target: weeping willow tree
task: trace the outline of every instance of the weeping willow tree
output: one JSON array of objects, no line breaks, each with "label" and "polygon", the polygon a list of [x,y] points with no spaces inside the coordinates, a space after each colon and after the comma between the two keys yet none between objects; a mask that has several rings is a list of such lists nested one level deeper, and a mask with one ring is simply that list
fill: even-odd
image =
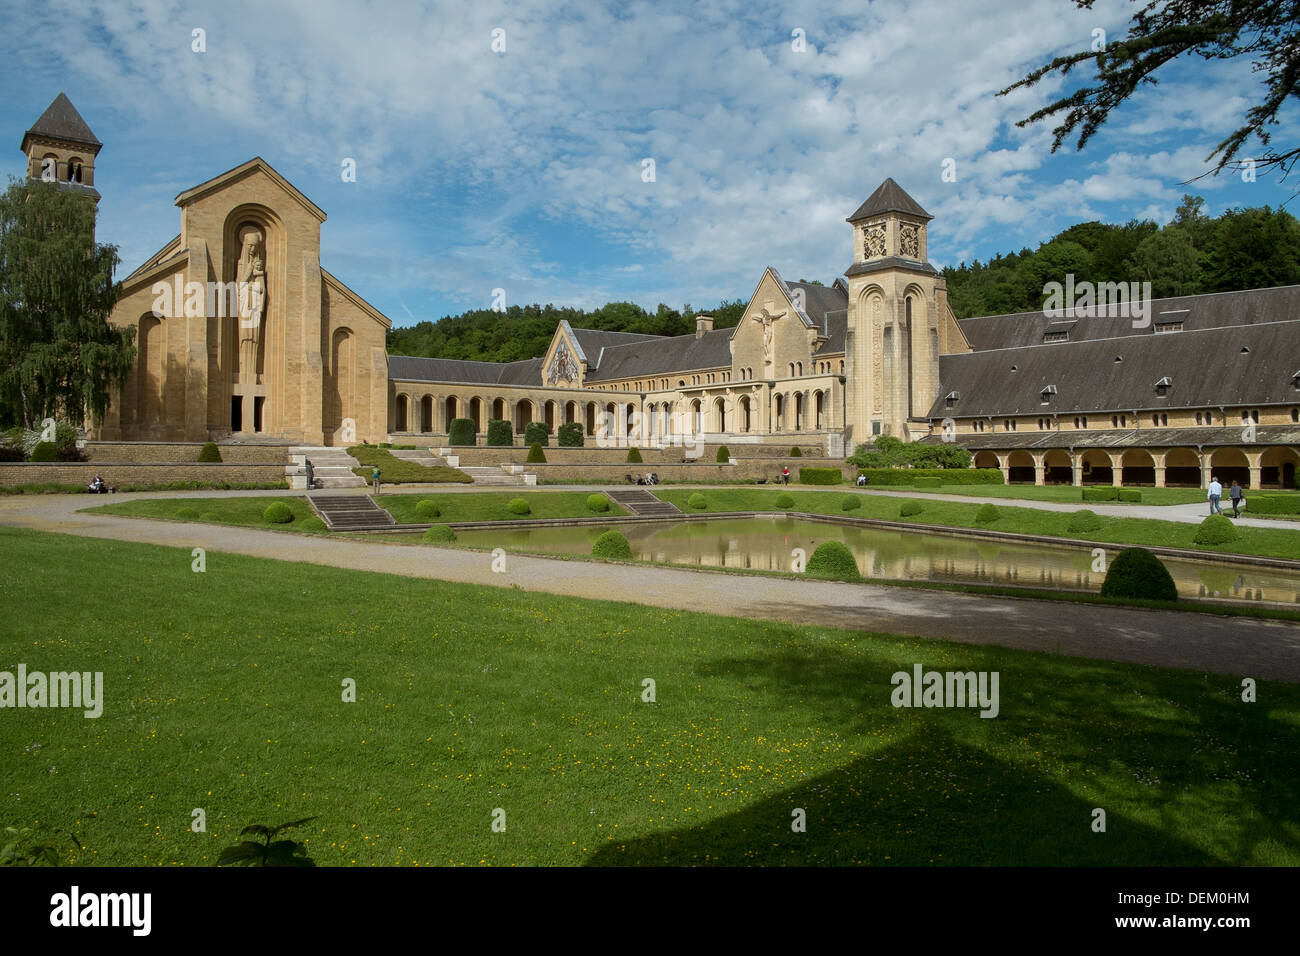
[{"label": "weeping willow tree", "polygon": [[109,407],[111,390],[124,384],[135,360],[134,329],[113,328],[107,319],[121,292],[112,278],[118,259],[116,246],[94,242],[95,203],[87,194],[56,183],[12,180],[0,199],[0,424],[20,423],[31,429],[47,416],[82,426],[88,417],[99,420]]}]

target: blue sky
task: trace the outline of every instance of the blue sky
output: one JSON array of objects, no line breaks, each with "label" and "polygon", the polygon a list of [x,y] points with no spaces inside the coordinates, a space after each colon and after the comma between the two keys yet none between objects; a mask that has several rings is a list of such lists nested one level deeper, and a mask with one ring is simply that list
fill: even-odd
[{"label": "blue sky", "polygon": [[[701,307],[749,296],[767,264],[789,277],[831,281],[853,261],[847,215],[890,175],[931,213],[929,257],[938,266],[1033,246],[1076,221],[1168,220],[1185,191],[1203,195],[1212,216],[1231,206],[1279,206],[1299,188],[1266,175],[1249,184],[1231,171],[1184,187],[1253,102],[1260,87],[1247,62],[1180,61],[1125,106],[1084,149],[1049,153],[1051,123],[1020,131],[1014,124],[1062,91],[1059,78],[1000,99],[993,94],[1057,54],[1089,47],[1095,28],[1119,38],[1137,6],[1125,0],[1102,0],[1082,11],[1068,0],[967,0],[810,2],[454,3],[358,2],[79,3],[2,2],[0,117],[13,145],[6,173],[22,174],[21,136],[62,89],[105,145],[96,163],[101,240],[119,245],[122,277],[180,231],[175,195],[259,154],[329,214],[322,228],[322,264],[400,325],[490,305],[493,288],[504,288],[508,305],[539,302],[590,308],[614,300]],[[1282,143],[1296,128],[1294,107],[1276,133]],[[205,30],[206,52],[193,52],[193,30]],[[356,182],[343,182],[343,161],[356,162]],[[955,160],[956,182],[941,178],[945,159]],[[505,51],[493,52],[493,30],[504,30]],[[655,181],[642,181],[646,158],[655,160]],[[794,30],[803,30],[807,49],[795,51]]]}]

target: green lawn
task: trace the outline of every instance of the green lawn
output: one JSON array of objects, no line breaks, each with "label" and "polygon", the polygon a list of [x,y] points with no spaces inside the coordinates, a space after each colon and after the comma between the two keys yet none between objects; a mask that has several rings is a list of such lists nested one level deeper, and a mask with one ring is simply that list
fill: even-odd
[{"label": "green lawn", "polygon": [[[1066,485],[1037,486],[1024,484],[988,485],[944,485],[938,488],[920,488],[909,485],[896,485],[886,486],[872,484],[868,489],[912,493],[963,495],[970,497],[1001,498],[1077,503],[1082,507],[1091,507],[1091,503],[1083,503],[1080,488]],[[1143,505],[1166,505],[1196,503],[1205,501],[1205,491],[1192,488],[1165,488],[1143,487],[1135,489],[1141,492]],[[1130,504],[1126,502],[1112,501],[1105,504]]]},{"label": "green lawn", "polygon": [[[988,529],[1123,544],[1215,551],[1226,554],[1245,554],[1294,560],[1300,558],[1300,530],[1237,526],[1238,539],[1218,546],[1197,545],[1193,540],[1199,525],[1157,519],[1100,516],[1100,528],[1092,533],[1069,533],[1067,529],[1071,513],[998,505],[1000,516],[992,522],[980,523],[974,519],[980,504],[873,495],[869,490],[801,491],[792,486],[790,488],[743,488],[700,489],[709,506],[702,512],[698,512],[687,504],[694,490],[663,489],[653,492],[663,500],[670,501],[684,512],[707,513],[728,511],[767,511],[769,513],[784,510],[901,521],[912,524]],[[924,509],[918,515],[900,517],[900,504],[907,500],[920,501]],[[859,494],[863,507],[846,512],[840,509],[846,495]],[[778,494],[789,493],[796,501],[792,509],[779,509],[774,505]],[[1080,502],[1079,509],[1093,510],[1095,506]]]},{"label": "green lawn", "polygon": [[[0,590],[7,613],[5,671],[102,670],[106,703],[98,720],[70,710],[9,709],[0,754],[5,825],[30,826],[48,843],[66,826],[86,849],[62,848],[63,863],[136,866],[211,865],[244,825],[318,817],[297,835],[321,865],[668,863],[687,864],[1300,865],[1300,686],[1261,682],[1258,704],[1242,704],[1237,679],[875,634],[769,623],[208,553],[206,573],[193,573],[191,551],[0,528]],[[890,675],[918,663],[929,669],[999,672],[1000,714],[989,720],[968,709],[894,709]],[[341,701],[342,681],[356,680],[357,703]],[[206,811],[207,832],[189,830],[195,808]],[[655,703],[640,700],[644,678],[657,681]],[[796,808],[807,812],[807,833],[790,830]],[[1105,834],[1090,829],[1098,806],[1108,814]],[[506,812],[506,832],[490,828],[495,808]]]},{"label": "green lawn", "polygon": [[473,478],[465,472],[445,466],[426,466],[393,456],[390,451],[373,446],[359,445],[347,448],[349,454],[358,461],[361,467],[353,468],[353,472],[369,482],[373,467],[377,465],[381,469],[381,483],[472,483]]},{"label": "green lawn", "polygon": [[[84,509],[89,512],[102,512],[117,515],[209,523],[294,531],[300,530],[303,520],[316,516],[305,498],[293,496],[252,496],[247,497],[199,498],[165,498],[132,500]],[[293,521],[286,524],[274,524],[266,521],[263,515],[266,509],[274,501],[285,502],[293,515]]]},{"label": "green lawn", "polygon": [[[609,511],[593,512],[587,506],[588,492],[569,492],[539,491],[529,488],[520,488],[511,492],[439,494],[435,492],[377,496],[376,503],[391,513],[398,523],[445,523],[532,519],[625,516],[628,512],[611,500]],[[437,519],[420,518],[415,510],[418,502],[429,499],[436,501],[441,514]],[[530,513],[522,516],[509,511],[506,503],[520,497],[529,503]]]}]

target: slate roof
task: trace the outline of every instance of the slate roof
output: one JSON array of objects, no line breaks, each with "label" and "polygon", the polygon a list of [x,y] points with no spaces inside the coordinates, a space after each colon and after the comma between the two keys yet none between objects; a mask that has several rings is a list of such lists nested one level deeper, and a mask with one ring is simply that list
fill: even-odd
[{"label": "slate roof", "polygon": [[585,381],[594,383],[625,380],[631,378],[682,373],[691,370],[731,366],[730,340],[735,328],[712,330],[697,338],[695,333],[670,337],[653,337],[648,341],[606,348],[598,360],[599,364],[593,373],[590,367]]},{"label": "slate roof", "polygon": [[[1299,319],[1159,334],[1123,335],[1111,338],[944,355],[940,357],[940,389],[928,417],[937,418],[1025,416],[1165,409],[1216,409],[1221,405],[1277,404],[1300,401],[1294,378],[1300,367],[1300,323]],[[1167,376],[1171,380],[1166,396],[1157,395],[1155,384]],[[1057,388],[1048,405],[1042,405],[1042,392],[1048,385]],[[960,394],[954,408],[947,408],[945,397],[954,390]]]},{"label": "slate roof", "polygon": [[590,366],[594,366],[597,362],[602,349],[640,342],[658,340],[665,337],[649,334],[632,333],[574,328],[570,326],[569,329]]},{"label": "slate roof", "polygon": [[846,282],[839,278],[831,286],[822,286],[796,282],[787,284],[791,289],[802,288],[805,294],[805,311],[811,321],[829,339],[814,354],[819,357],[844,352],[848,298]]},{"label": "slate roof", "polygon": [[395,381],[487,385],[513,385],[538,386],[541,381],[541,358],[536,358],[508,363],[499,363],[393,355],[389,355],[389,378]]},{"label": "slate roof", "polygon": [[933,219],[908,193],[891,178],[887,178],[862,204],[852,216],[848,217],[846,221],[852,223],[873,216],[889,212],[898,212],[928,220]]},{"label": "slate roof", "polygon": [[1160,299],[1150,302],[1151,327],[1135,329],[1129,316],[1105,316],[1052,319],[1038,311],[962,319],[959,324],[972,348],[978,350],[1021,347],[1042,344],[1044,331],[1068,331],[1070,342],[1121,336],[1152,336],[1158,323],[1181,321],[1186,331],[1246,325],[1286,319],[1300,319],[1300,285]]},{"label": "slate roof", "polygon": [[23,153],[27,151],[28,138],[35,136],[88,145],[98,152],[102,145],[65,94],[61,92],[25,134],[21,146]]},{"label": "slate roof", "polygon": [[[1137,428],[1073,430],[1022,430],[1011,432],[960,434],[957,443],[971,451],[1062,448],[1195,447],[1199,445],[1208,448],[1242,445],[1242,430],[1241,426],[1223,427],[1190,427],[1172,428],[1151,426],[1148,419],[1146,427]],[[1300,445],[1300,425],[1257,425],[1255,443],[1261,447],[1281,445]],[[943,441],[940,435],[930,435],[920,440],[921,444],[937,444]]]}]

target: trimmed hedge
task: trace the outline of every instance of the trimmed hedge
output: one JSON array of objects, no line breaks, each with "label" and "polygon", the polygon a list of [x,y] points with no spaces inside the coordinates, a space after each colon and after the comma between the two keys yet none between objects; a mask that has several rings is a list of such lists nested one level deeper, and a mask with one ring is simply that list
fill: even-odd
[{"label": "trimmed hedge", "polygon": [[610,505],[609,499],[604,494],[595,493],[588,496],[586,500],[586,505],[588,509],[594,512],[608,512]]},{"label": "trimmed hedge", "polygon": [[793,497],[786,493],[782,493],[775,499],[775,507],[782,509],[792,508],[795,503]]},{"label": "trimmed hedge", "polygon": [[595,558],[610,560],[632,560],[633,556],[629,543],[626,537],[618,531],[610,530],[600,535],[593,544],[591,555]]},{"label": "trimmed hedge", "polygon": [[634,447],[629,447],[626,460],[629,463],[642,463],[643,460],[638,448]]},{"label": "trimmed hedge", "polygon": [[425,531],[423,535],[423,540],[428,543],[444,543],[456,541],[456,535],[449,525],[443,524],[435,524]]},{"label": "trimmed hedge", "polygon": [[729,463],[730,458],[729,449],[724,445],[718,447],[716,458],[717,463],[725,464]]},{"label": "trimmed hedge", "polygon": [[789,457],[803,457],[803,454],[799,446],[792,447],[790,452]]},{"label": "trimmed hedge", "polygon": [[1127,548],[1110,565],[1100,593],[1104,597],[1130,598],[1147,600],[1176,601],[1178,597],[1176,586],[1166,567],[1152,552],[1142,548]]},{"label": "trimmed hedge", "polygon": [[832,485],[841,483],[843,478],[841,470],[837,468],[815,467],[800,467],[799,472],[799,483],[813,485]]},{"label": "trimmed hedge", "polygon": [[584,447],[584,433],[582,424],[577,421],[560,425],[557,432],[557,442],[560,447]]},{"label": "trimmed hedge", "polygon": [[33,462],[55,462],[58,460],[57,447],[54,442],[41,441],[36,444],[32,451],[30,460]]},{"label": "trimmed hedge", "polygon": [[264,520],[270,523],[282,524],[291,522],[293,518],[292,512],[286,503],[277,501],[272,503],[264,510],[263,514]]},{"label": "trimmed hedge", "polygon": [[1300,495],[1294,496],[1261,496],[1249,498],[1245,506],[1251,513],[1260,514],[1293,515],[1300,514]]},{"label": "trimmed hedge", "polygon": [[463,418],[457,418],[452,421],[449,427],[448,445],[459,447],[475,446],[477,437],[476,423],[472,420]]},{"label": "trimmed hedge", "polygon": [[200,463],[221,463],[223,460],[218,447],[215,442],[209,441],[202,446],[199,452],[196,460]]},{"label": "trimmed hedge", "polygon": [[985,468],[981,469],[943,469],[865,468],[859,470],[859,474],[866,476],[868,485],[914,485],[917,478],[930,477],[939,477],[943,484],[958,485],[1004,484],[1004,478],[1000,469]]},{"label": "trimmed hedge", "polygon": [[913,483],[914,486],[920,488],[941,488],[944,480],[938,477],[924,476],[916,479]]},{"label": "trimmed hedge", "polygon": [[547,460],[540,443],[532,442],[526,460],[527,463],[546,463]]},{"label": "trimmed hedge", "polygon": [[513,445],[513,433],[510,422],[503,420],[493,419],[488,421],[487,430],[486,445],[498,447]]},{"label": "trimmed hedge", "polygon": [[841,501],[841,511],[847,511],[856,510],[862,508],[862,500],[860,495],[846,495]]},{"label": "trimmed hedge", "polygon": [[997,520],[1000,516],[1000,511],[996,506],[990,503],[985,503],[976,511],[975,521],[978,523],[989,523]]},{"label": "trimmed hedge", "polygon": [[1121,501],[1137,503],[1142,501],[1141,491],[1137,489],[1130,489],[1111,486],[1098,486],[1081,488],[1081,500],[1091,502]]},{"label": "trimmed hedge", "polygon": [[534,444],[545,446],[549,445],[550,426],[541,421],[532,421],[525,427],[524,436],[524,443],[530,446]]},{"label": "trimmed hedge", "polygon": [[1206,517],[1201,523],[1194,537],[1194,542],[1203,545],[1219,545],[1235,540],[1238,536],[1237,530],[1230,519],[1225,516],[1216,514]]},{"label": "trimmed hedge", "polygon": [[441,512],[436,502],[431,499],[423,499],[416,504],[415,510],[418,517],[428,519],[440,517]]},{"label": "trimmed hedge", "polygon": [[1073,534],[1090,533],[1100,529],[1102,521],[1092,510],[1083,509],[1073,513],[1067,526],[1067,531]]},{"label": "trimmed hedge", "polygon": [[1142,492],[1137,489],[1132,489],[1120,488],[1118,491],[1118,500],[1124,502],[1140,503],[1142,500]]},{"label": "trimmed hedge", "polygon": [[527,501],[522,498],[514,498],[509,501],[506,508],[511,512],[518,515],[526,515],[530,513],[530,507]]},{"label": "trimmed hedge", "polygon": [[856,560],[848,547],[840,541],[827,541],[818,546],[809,560],[805,572],[808,576],[832,580],[849,581],[860,581],[861,577]]},{"label": "trimmed hedge", "polygon": [[900,504],[900,517],[906,517],[922,513],[924,510],[924,505],[922,502],[913,500],[906,500]]},{"label": "trimmed hedge", "polygon": [[703,510],[707,508],[708,504],[707,500],[703,494],[697,492],[692,494],[688,500],[688,504],[692,509]]}]

